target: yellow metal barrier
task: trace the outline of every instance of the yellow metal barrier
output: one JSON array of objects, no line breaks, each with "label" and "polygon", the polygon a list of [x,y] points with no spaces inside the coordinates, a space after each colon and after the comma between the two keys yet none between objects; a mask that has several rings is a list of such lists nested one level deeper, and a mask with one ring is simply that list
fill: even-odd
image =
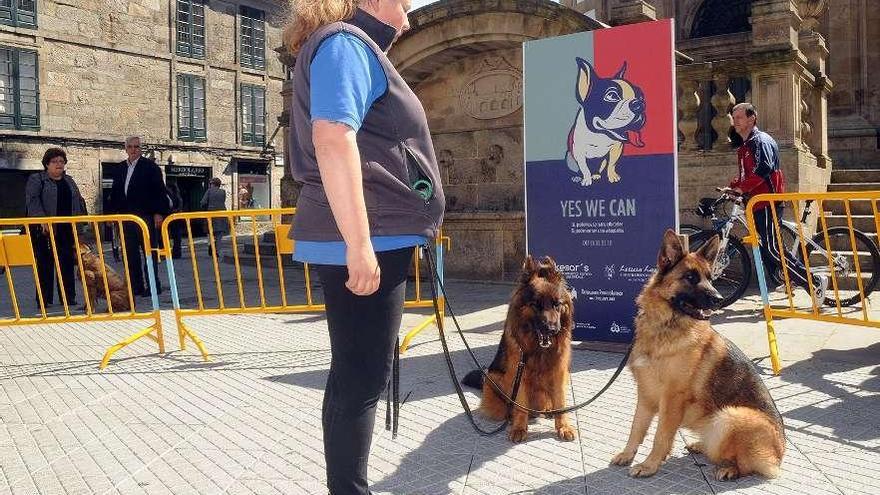
[{"label": "yellow metal barrier", "polygon": [[[294,302],[287,289],[289,273],[284,270],[284,264],[293,252],[294,242],[287,238],[291,225],[281,224],[281,218],[295,215],[295,208],[190,212],[173,214],[165,219],[162,228],[163,247],[161,251],[165,257],[177,325],[180,348],[185,351],[188,339],[194,343],[205,360],[209,360],[209,354],[202,340],[182,319],[190,317],[227,314],[310,313],[325,311],[325,305],[315,302],[311,269],[307,263],[303,265],[302,298]],[[184,241],[189,249],[187,280],[193,280],[192,299],[182,299],[180,282],[182,278],[170,256],[172,225],[182,228]],[[423,298],[419,247],[414,257],[415,297],[405,301],[404,308],[433,308],[432,298]],[[197,254],[194,232],[197,225],[204,225],[207,231],[207,246],[203,248],[207,258]],[[405,351],[413,337],[436,320],[431,315],[405,336],[400,352]],[[269,253],[261,253],[260,235],[264,233],[274,233],[274,247],[263,244],[263,248],[273,247],[274,261],[267,263]],[[230,240],[217,243],[215,232],[230,232]],[[248,278],[242,271],[246,262],[254,267],[254,273]],[[438,257],[438,267],[442,267],[442,245],[439,239],[436,246]],[[224,244],[229,244],[229,254],[221,258],[220,253]],[[441,295],[440,308],[444,307]]]},{"label": "yellow metal barrier", "polygon": [[[774,372],[778,374],[782,368],[779,356],[777,339],[774,327],[774,318],[795,318],[834,323],[840,323],[880,328],[880,315],[871,313],[869,296],[880,280],[880,257],[876,243],[880,222],[877,203],[880,198],[880,191],[856,192],[763,194],[751,198],[746,209],[749,235],[742,240],[751,245],[763,303],[763,310],[767,326],[771,362]],[[778,253],[782,255],[781,274],[784,283],[785,297],[781,302],[772,303],[760,247],[760,240],[753,210],[754,204],[764,202],[768,203],[775,233],[773,242]],[[792,268],[788,265],[800,263],[806,272],[806,283],[800,282],[809,297],[809,304],[798,303],[794,289]],[[804,214],[804,208],[815,208],[818,218],[815,235],[808,235],[809,217],[806,224],[799,222]],[[825,278],[828,288],[823,301],[814,296],[816,277]],[[795,221],[782,220],[780,212],[789,205]]]},{"label": "yellow metal barrier", "polygon": [[[138,311],[128,274],[129,258],[125,243],[121,243],[122,261],[121,274],[107,264],[100,229],[105,225],[115,225],[123,232],[123,224],[129,224],[139,231],[145,246],[150,246],[149,232],[144,221],[133,215],[91,215],[73,217],[37,217],[0,219],[0,229],[7,231],[18,229],[20,233],[12,235],[0,233],[0,264],[4,269],[10,308],[0,309],[0,326],[131,320],[153,320],[152,324],[107,349],[100,363],[100,368],[105,369],[114,353],[141,338],[147,337],[157,342],[159,353],[164,353],[164,344],[153,265],[147,262],[148,281],[152,304],[149,311]],[[31,307],[16,291],[16,277],[21,284],[33,279],[36,307]],[[63,314],[54,314],[47,310],[46,297],[54,294],[57,285]],[[67,287],[76,293],[76,283],[80,286],[84,304],[79,308],[69,297],[65,282],[72,284]],[[51,287],[42,287],[40,271],[55,280]],[[99,311],[97,299],[104,299],[107,306],[106,311]],[[93,241],[96,253],[85,242],[87,238]],[[22,271],[28,274],[24,277],[20,276]]]}]

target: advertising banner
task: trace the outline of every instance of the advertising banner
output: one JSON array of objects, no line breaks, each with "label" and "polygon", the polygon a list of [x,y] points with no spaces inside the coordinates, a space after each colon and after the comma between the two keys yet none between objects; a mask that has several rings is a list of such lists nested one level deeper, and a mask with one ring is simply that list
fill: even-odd
[{"label": "advertising banner", "polygon": [[524,46],[524,118],[527,252],[533,256],[551,256],[562,270],[575,296],[575,339],[624,342],[632,340],[636,296],[653,272],[664,229],[678,227],[677,137],[673,22],[669,19],[527,42]]}]

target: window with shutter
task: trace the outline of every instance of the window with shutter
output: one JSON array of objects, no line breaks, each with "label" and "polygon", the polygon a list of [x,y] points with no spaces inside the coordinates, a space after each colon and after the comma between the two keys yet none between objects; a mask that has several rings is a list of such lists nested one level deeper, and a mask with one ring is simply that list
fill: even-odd
[{"label": "window with shutter", "polygon": [[35,0],[0,0],[0,24],[5,24],[19,27],[30,28],[37,28],[37,5]]},{"label": "window with shutter", "polygon": [[263,87],[251,85],[241,85],[242,136],[242,144],[256,146],[262,146],[265,141],[265,90]]},{"label": "window with shutter", "polygon": [[241,26],[240,39],[240,62],[243,67],[261,70],[265,68],[266,63],[265,56],[265,23],[263,11],[245,6],[240,7]]},{"label": "window with shutter", "polygon": [[178,88],[177,105],[178,109],[178,139],[182,141],[206,141],[205,79],[191,74],[179,74],[177,78]]},{"label": "window with shutter", "polygon": [[28,50],[4,47],[0,47],[0,127],[24,130],[38,130],[40,125],[39,113],[39,77],[37,52]]},{"label": "window with shutter", "polygon": [[205,55],[205,17],[204,0],[177,0],[177,54],[184,56],[203,59]]}]

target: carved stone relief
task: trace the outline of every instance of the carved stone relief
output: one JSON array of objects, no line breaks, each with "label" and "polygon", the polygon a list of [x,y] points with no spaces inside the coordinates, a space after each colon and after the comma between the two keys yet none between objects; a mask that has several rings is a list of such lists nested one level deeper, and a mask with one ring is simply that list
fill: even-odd
[{"label": "carved stone relief", "polygon": [[462,109],[467,115],[480,120],[490,120],[510,115],[522,107],[522,73],[502,57],[486,57],[480,65],[478,70],[465,81],[460,92],[459,98]]}]

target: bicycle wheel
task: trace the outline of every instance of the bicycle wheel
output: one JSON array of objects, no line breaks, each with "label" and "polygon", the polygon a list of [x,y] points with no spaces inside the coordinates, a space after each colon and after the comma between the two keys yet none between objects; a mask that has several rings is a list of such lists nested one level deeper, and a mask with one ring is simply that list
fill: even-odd
[{"label": "bicycle wheel", "polygon": [[[738,238],[730,236],[725,250],[719,253],[713,267],[713,285],[723,297],[720,307],[726,307],[739,299],[746,292],[751,280],[751,262],[746,248]],[[712,230],[704,230],[690,237],[690,248],[692,252],[697,250],[708,240],[718,232]]]},{"label": "bicycle wheel", "polygon": [[[831,250],[831,258],[838,289],[838,295],[841,306],[850,306],[858,303],[861,299],[849,228],[842,226],[828,228],[827,232]],[[852,233],[855,239],[855,250],[858,254],[859,266],[865,298],[875,289],[880,279],[880,253],[872,240],[861,231],[853,230]],[[807,245],[811,272],[817,275],[824,275],[829,277],[828,291],[824,303],[829,306],[837,306],[831,278],[831,269],[826,249],[825,236],[822,232],[818,232]],[[798,251],[799,259],[803,263],[803,253]]]}]

